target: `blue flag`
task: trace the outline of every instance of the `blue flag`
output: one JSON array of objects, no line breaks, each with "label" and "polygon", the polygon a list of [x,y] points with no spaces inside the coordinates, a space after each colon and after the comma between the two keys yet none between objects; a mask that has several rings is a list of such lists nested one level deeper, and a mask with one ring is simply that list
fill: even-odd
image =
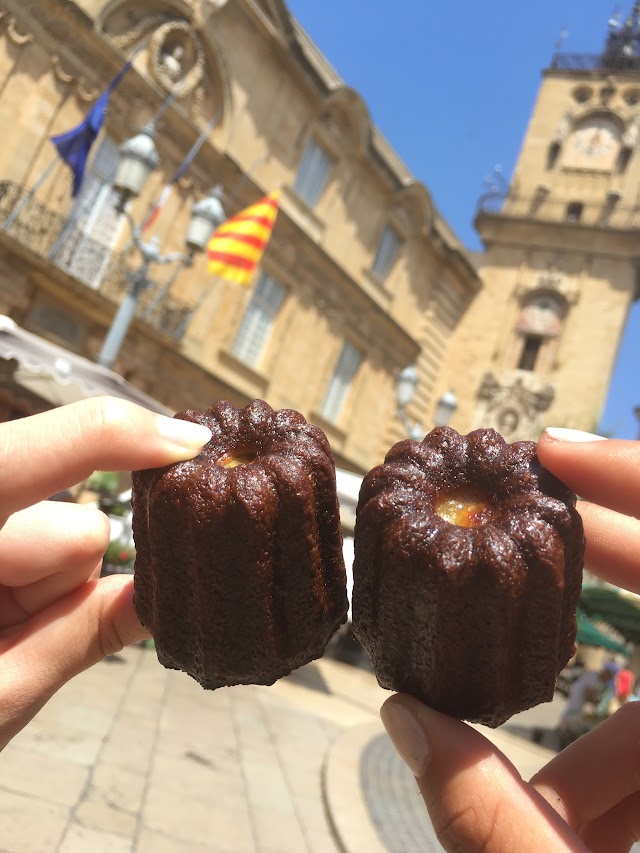
[{"label": "blue flag", "polygon": [[133,60],[133,56],[119,72],[109,86],[99,97],[83,121],[77,126],[69,131],[52,137],[51,141],[56,148],[61,159],[71,168],[73,175],[72,197],[76,198],[80,191],[90,150],[103,125],[110,96],[131,66]]}]

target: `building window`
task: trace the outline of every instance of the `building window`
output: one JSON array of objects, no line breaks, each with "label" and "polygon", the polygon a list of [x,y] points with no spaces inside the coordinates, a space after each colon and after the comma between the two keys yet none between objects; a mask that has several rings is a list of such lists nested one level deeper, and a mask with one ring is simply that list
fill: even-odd
[{"label": "building window", "polygon": [[392,227],[386,226],[383,231],[379,241],[376,253],[371,270],[372,274],[380,281],[386,280],[396,260],[400,246],[400,238]]},{"label": "building window", "polygon": [[63,231],[52,251],[52,260],[89,286],[95,288],[99,287],[113,253],[113,249],[118,239],[123,222],[121,215],[116,210],[118,195],[112,186],[118,162],[118,145],[110,136],[104,136],[85,175],[80,193],[74,203]]},{"label": "building window", "polygon": [[285,296],[285,288],[269,275],[262,273],[256,285],[232,347],[233,354],[240,360],[250,366],[256,366],[262,357],[276,318]]},{"label": "building window", "polygon": [[310,207],[314,208],[319,201],[325,188],[333,161],[329,154],[314,140],[310,140],[305,150],[294,181],[293,188],[299,197]]},{"label": "building window", "polygon": [[349,343],[344,343],[321,408],[321,415],[330,422],[334,423],[338,420],[347,397],[356,373],[362,359],[361,353]]},{"label": "building window", "polygon": [[570,202],[567,206],[566,211],[566,215],[565,217],[567,222],[579,222],[581,219],[583,211],[583,202]]},{"label": "building window", "polygon": [[533,335],[525,335],[524,337],[522,349],[517,369],[530,371],[534,371],[541,347],[544,340],[542,337]]}]

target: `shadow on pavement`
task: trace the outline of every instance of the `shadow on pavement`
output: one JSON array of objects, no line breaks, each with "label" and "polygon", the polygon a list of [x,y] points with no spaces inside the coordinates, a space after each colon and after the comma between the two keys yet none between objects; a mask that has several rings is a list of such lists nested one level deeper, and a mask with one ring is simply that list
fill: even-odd
[{"label": "shadow on pavement", "polygon": [[331,691],[318,668],[314,663],[310,663],[294,671],[285,678],[303,687],[330,695]]},{"label": "shadow on pavement", "polygon": [[558,752],[562,749],[559,742],[558,735],[555,729],[539,726],[536,727],[524,726],[511,723],[506,723],[501,728],[509,733],[528,741]]}]

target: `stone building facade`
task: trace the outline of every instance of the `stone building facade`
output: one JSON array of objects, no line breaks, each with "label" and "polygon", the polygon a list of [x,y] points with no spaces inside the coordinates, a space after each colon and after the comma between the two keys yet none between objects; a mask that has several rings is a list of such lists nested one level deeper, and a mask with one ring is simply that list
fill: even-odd
[{"label": "stone building facade", "polygon": [[[425,186],[416,181],[372,122],[360,94],[346,86],[288,12],[283,0],[62,0],[44,3],[5,0],[0,17],[0,119],[4,140],[0,153],[0,310],[23,328],[94,360],[140,258],[130,248],[130,232],[111,186],[120,146],[166,107],[158,121],[156,145],[162,162],[129,210],[141,222],[202,129],[215,120],[206,142],[174,190],[149,235],[158,237],[163,252],[182,252],[192,204],[219,183],[226,213],[232,215],[274,189],[282,192],[278,222],[252,287],[211,279],[201,254],[190,268],[151,266],[155,287],[146,290],[114,367],[125,379],[170,409],[203,408],[221,396],[239,404],[260,396],[276,407],[295,407],[326,430],[339,465],[354,472],[368,471],[405,432],[396,414],[395,387],[399,371],[416,364],[419,385],[407,415],[428,430],[443,381],[442,369],[452,335],[482,284],[476,268],[435,207]],[[112,95],[104,128],[95,144],[80,196],[70,199],[71,171],[56,160],[50,137],[76,125],[130,57],[134,63]],[[23,387],[6,369],[2,388],[12,391],[15,405],[37,410],[51,403]]]},{"label": "stone building facade", "polygon": [[[257,277],[250,289],[209,277],[202,254],[190,268],[156,266],[114,368],[128,381],[168,409],[201,408],[220,396],[239,404],[260,396],[276,407],[293,406],[326,430],[340,466],[360,474],[379,462],[390,445],[406,435],[396,412],[395,385],[401,369],[415,364],[419,381],[407,418],[429,430],[438,398],[454,389],[459,405],[451,424],[462,431],[493,425],[509,439],[535,438],[546,423],[592,430],[598,422],[629,307],[637,296],[640,66],[637,54],[637,12],[610,39],[600,56],[558,55],[545,73],[511,184],[501,178],[480,203],[475,221],[486,251],[472,259],[434,206],[426,187],[413,177],[372,122],[362,97],[345,84],[279,0],[52,0],[48,4],[5,0],[0,17],[0,313],[69,351],[95,359],[140,258],[130,247],[130,232],[111,186],[121,144],[159,114],[156,142],[161,163],[129,210],[141,222],[200,132],[213,122],[207,141],[173,191],[151,232],[166,252],[182,251],[192,204],[219,183],[229,216],[273,190],[281,190],[280,216]],[[128,57],[134,64],[112,95],[104,128],[95,144],[80,197],[71,200],[69,168],[57,162],[49,137],[77,125]],[[24,414],[53,404],[3,361],[0,417]],[[625,32],[636,40],[625,54]]]}]

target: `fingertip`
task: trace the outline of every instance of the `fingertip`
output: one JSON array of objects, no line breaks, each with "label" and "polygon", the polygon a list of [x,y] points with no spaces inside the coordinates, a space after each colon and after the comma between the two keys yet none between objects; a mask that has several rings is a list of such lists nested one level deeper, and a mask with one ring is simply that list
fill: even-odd
[{"label": "fingertip", "polygon": [[546,427],[541,437],[548,441],[562,443],[576,444],[603,441],[608,439],[604,436],[568,428],[554,427]]},{"label": "fingertip", "polygon": [[402,758],[416,778],[421,778],[426,771],[431,753],[431,749],[427,732],[416,712],[420,703],[411,697],[397,694],[385,701],[380,710],[380,716],[386,731],[400,757]]},{"label": "fingertip", "polygon": [[165,450],[170,457],[170,462],[184,461],[195,457],[212,438],[212,432],[207,426],[178,418],[171,418],[161,415],[156,415],[156,429],[165,446]]}]

